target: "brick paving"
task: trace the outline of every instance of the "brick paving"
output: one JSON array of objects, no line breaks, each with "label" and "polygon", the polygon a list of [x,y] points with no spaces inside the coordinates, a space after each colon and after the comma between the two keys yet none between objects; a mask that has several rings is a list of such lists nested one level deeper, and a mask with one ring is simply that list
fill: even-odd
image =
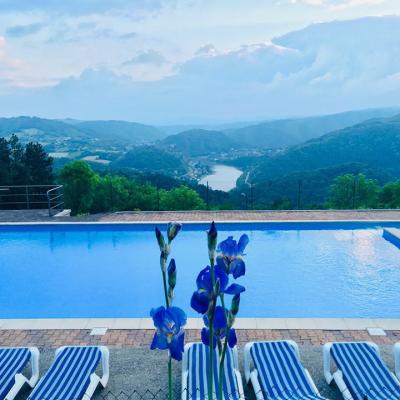
[{"label": "brick paving", "polygon": [[[144,330],[112,329],[108,330],[104,336],[90,336],[90,330],[0,330],[0,346],[36,346],[42,348],[54,348],[65,345],[104,345],[117,348],[126,347],[148,347],[154,335],[154,330]],[[365,340],[372,341],[381,345],[391,345],[400,341],[400,331],[386,331],[387,336],[370,336],[367,331],[356,330],[352,331],[326,330],[259,330],[237,330],[239,345],[243,345],[248,342],[253,341],[268,340],[291,339],[302,345],[313,345],[318,346],[330,341],[350,341]],[[186,342],[199,341],[200,335],[200,330],[186,330]]]},{"label": "brick paving", "polygon": [[203,211],[179,212],[160,212],[156,211],[146,212],[121,212],[96,214],[80,217],[48,217],[45,210],[26,210],[10,211],[0,210],[0,222],[50,222],[129,222],[158,221],[244,221],[248,220],[267,221],[302,220],[400,220],[400,210],[330,210],[296,211]]}]

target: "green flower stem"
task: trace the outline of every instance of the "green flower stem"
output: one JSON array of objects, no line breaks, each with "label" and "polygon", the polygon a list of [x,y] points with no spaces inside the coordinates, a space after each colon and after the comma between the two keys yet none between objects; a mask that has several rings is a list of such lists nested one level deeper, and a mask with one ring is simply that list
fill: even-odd
[{"label": "green flower stem", "polygon": [[166,273],[165,271],[162,271],[163,281],[164,292],[166,305],[167,309],[169,306],[169,302],[167,286]]},{"label": "green flower stem", "polygon": [[[224,373],[223,375],[224,362],[227,349],[228,339],[229,330],[228,326],[227,326],[225,334],[225,338],[223,347],[222,352],[220,356],[219,369],[219,390],[218,399],[221,400],[223,399],[223,393]],[[228,314],[226,311],[223,292],[220,295],[221,303],[225,313],[226,320],[228,321]]]},{"label": "green flower stem", "polygon": [[169,355],[168,368],[168,398],[169,400],[173,400],[172,380],[172,360],[171,355]]},{"label": "green flower stem", "polygon": [[[213,341],[213,324],[214,314],[216,303],[216,298],[210,314],[209,323],[209,357],[210,361],[209,374],[208,397],[208,400],[213,400],[213,360],[214,356]],[[210,258],[210,265],[212,282],[213,290],[215,289],[215,273],[214,268],[215,260]]]}]

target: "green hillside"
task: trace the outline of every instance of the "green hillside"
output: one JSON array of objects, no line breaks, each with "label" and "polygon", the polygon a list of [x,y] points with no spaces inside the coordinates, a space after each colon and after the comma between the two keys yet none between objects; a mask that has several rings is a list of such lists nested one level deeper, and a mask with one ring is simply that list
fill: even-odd
[{"label": "green hillside", "polygon": [[188,156],[204,156],[216,153],[223,153],[239,147],[238,143],[233,140],[223,133],[218,131],[212,131],[200,129],[196,129],[194,130],[185,131],[178,134],[169,136],[162,141],[163,144],[168,146],[172,150]]},{"label": "green hillside", "polygon": [[269,121],[237,129],[225,131],[228,136],[234,140],[250,147],[279,148],[298,144],[306,141],[310,139],[320,137],[327,133],[357,124],[372,118],[380,118],[391,117],[398,113],[399,109],[375,109],[371,110],[356,111],[316,117],[277,120]]},{"label": "green hillside", "polygon": [[0,118],[0,136],[8,136],[13,133],[18,134],[19,138],[30,137],[34,138],[39,135],[43,136],[47,135],[49,139],[52,137],[64,137],[85,138],[89,137],[86,133],[75,126],[56,120],[52,120],[35,117],[31,117],[21,116],[22,117],[4,118]]},{"label": "green hillside", "polygon": [[111,167],[115,169],[133,169],[145,171],[155,171],[167,174],[183,174],[187,171],[181,158],[168,152],[152,146],[140,146],[129,151],[111,164]]},{"label": "green hillside", "polygon": [[164,138],[165,134],[159,129],[152,126],[132,122],[120,121],[85,121],[75,124],[76,127],[87,133],[100,139],[107,139],[114,138],[115,140],[124,141],[128,143],[135,144],[150,142]]},{"label": "green hillside", "polygon": [[378,168],[385,171],[389,176],[400,177],[400,116],[389,118],[370,120],[363,123],[328,134],[317,139],[313,139],[303,144],[291,147],[284,152],[272,157],[263,157],[251,172],[251,181],[258,183],[296,172],[308,171],[350,163],[360,163],[373,169]]}]

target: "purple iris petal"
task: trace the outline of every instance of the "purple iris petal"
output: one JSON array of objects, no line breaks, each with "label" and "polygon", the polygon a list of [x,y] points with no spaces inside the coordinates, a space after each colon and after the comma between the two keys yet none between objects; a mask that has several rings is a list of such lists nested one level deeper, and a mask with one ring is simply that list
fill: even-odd
[{"label": "purple iris petal", "polygon": [[184,351],[184,332],[181,332],[181,333],[173,338],[171,342],[169,347],[170,353],[172,358],[178,361],[182,361],[182,355]]},{"label": "purple iris petal", "polygon": [[249,242],[249,238],[248,235],[244,234],[240,237],[240,238],[238,242],[237,248],[238,254],[243,255],[243,253],[245,249]]},{"label": "purple iris petal", "polygon": [[208,295],[204,292],[201,292],[197,291],[193,293],[191,300],[191,307],[196,311],[201,314],[205,314],[207,311],[209,307],[210,300]]},{"label": "purple iris petal", "polygon": [[[209,346],[210,342],[209,341],[209,329],[205,328],[203,328],[201,332],[201,337],[202,343],[206,345],[207,346]],[[217,342],[215,336],[213,336],[213,342],[212,344],[214,349],[216,346]]]},{"label": "purple iris petal", "polygon": [[158,332],[156,332],[153,338],[153,340],[151,344],[151,350],[158,349],[164,350],[168,348],[168,342],[166,338],[167,337],[163,335]]},{"label": "purple iris petal", "polygon": [[233,295],[244,292],[245,290],[245,288],[238,284],[234,283],[230,285],[225,291],[226,294],[231,294]]},{"label": "purple iris petal", "polygon": [[227,312],[221,306],[217,306],[215,310],[214,319],[214,327],[216,331],[227,328],[226,327],[226,316],[225,312]]},{"label": "purple iris petal", "polygon": [[243,260],[239,258],[238,258],[234,260],[233,260],[230,265],[230,271],[235,279],[245,275],[246,267],[245,269],[245,264]]},{"label": "purple iris petal", "polygon": [[228,337],[228,343],[229,347],[233,348],[237,343],[237,339],[235,329],[231,328],[233,329],[230,329]]}]

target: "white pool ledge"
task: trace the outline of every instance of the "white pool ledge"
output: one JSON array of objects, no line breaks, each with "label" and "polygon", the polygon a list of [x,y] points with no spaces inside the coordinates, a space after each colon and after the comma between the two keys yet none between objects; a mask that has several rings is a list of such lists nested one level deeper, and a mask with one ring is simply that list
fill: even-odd
[{"label": "white pool ledge", "polygon": [[[237,318],[235,324],[236,329],[252,330],[257,329],[285,329],[308,330],[316,329],[321,330],[364,330],[368,328],[378,327],[387,330],[400,330],[400,319],[360,319],[338,318]],[[0,319],[0,330],[49,330],[58,329],[62,330],[79,329],[105,328],[112,329],[154,329],[153,323],[150,318],[102,318],[88,319],[84,318],[74,319]],[[203,325],[201,318],[189,318],[186,327],[188,329],[201,329]]]}]

